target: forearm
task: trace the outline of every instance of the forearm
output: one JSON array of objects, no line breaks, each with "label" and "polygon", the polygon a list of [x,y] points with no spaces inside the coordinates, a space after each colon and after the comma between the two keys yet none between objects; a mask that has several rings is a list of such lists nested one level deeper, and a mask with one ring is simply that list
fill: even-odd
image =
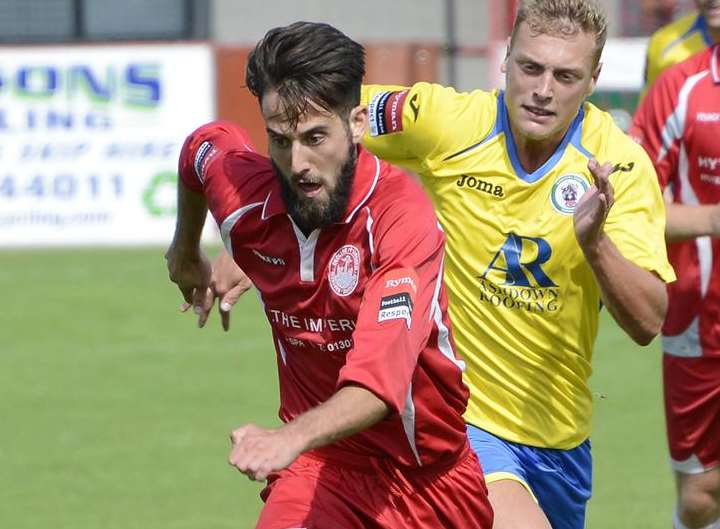
[{"label": "forearm", "polygon": [[702,236],[712,236],[717,237],[720,233],[720,210],[717,205],[705,205],[691,206],[680,204],[671,203],[666,205],[667,215],[666,232],[666,240],[669,242],[677,242],[691,239]]},{"label": "forearm", "polygon": [[298,444],[299,452],[303,452],[330,444],[368,428],[383,419],[387,414],[389,410],[388,406],[370,391],[360,387],[347,386],[342,388],[329,399],[320,405],[308,411],[281,428],[288,437]]},{"label": "forearm", "polygon": [[654,274],[632,263],[623,256],[607,235],[603,234],[594,244],[583,250],[592,269],[600,289],[603,302],[615,320],[634,341],[642,345],[647,345],[659,332],[663,322],[667,308],[667,297],[665,283]]},{"label": "forearm", "polygon": [[175,232],[172,245],[179,250],[194,250],[199,249],[200,241],[201,236],[207,213],[207,203],[204,195],[193,192],[186,188],[182,181],[178,181],[177,210],[177,219]]}]

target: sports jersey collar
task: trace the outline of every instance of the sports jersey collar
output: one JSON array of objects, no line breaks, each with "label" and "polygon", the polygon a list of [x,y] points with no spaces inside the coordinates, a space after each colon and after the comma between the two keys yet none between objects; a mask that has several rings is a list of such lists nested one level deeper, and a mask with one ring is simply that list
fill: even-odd
[{"label": "sports jersey collar", "polygon": [[[380,168],[379,159],[361,146],[358,146],[358,158],[354,176],[354,180],[345,216],[341,223],[349,223],[361,207],[365,204],[372,194],[379,178]],[[279,185],[273,185],[264,202],[262,213],[263,220],[278,214],[287,214],[287,208],[282,196]]]},{"label": "sports jersey collar", "polygon": [[518,177],[528,183],[533,183],[539,180],[554,168],[562,157],[568,144],[571,144],[587,157],[591,159],[592,155],[581,145],[582,128],[582,124],[584,117],[584,105],[580,107],[579,111],[556,150],[547,161],[532,173],[527,173],[520,163],[516,145],[511,130],[509,122],[507,108],[504,99],[504,91],[501,91],[498,97],[502,99],[502,104],[498,106],[500,113],[501,126],[504,133],[509,156],[514,170]]},{"label": "sports jersey collar", "polygon": [[695,23],[691,29],[688,33],[698,29],[700,31],[704,41],[707,46],[711,46],[713,44],[713,40],[710,34],[707,26],[707,22],[704,16],[698,15]]}]

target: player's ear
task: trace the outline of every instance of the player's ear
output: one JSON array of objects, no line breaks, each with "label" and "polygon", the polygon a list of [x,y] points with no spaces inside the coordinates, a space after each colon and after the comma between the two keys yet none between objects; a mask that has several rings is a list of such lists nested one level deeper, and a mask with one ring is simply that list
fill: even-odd
[{"label": "player's ear", "polygon": [[509,58],[511,47],[511,37],[508,37],[506,43],[507,45],[506,49],[506,53],[503,61],[501,64],[500,69],[503,74],[507,73],[507,63]]},{"label": "player's ear", "polygon": [[592,74],[591,78],[591,82],[587,92],[586,97],[588,97],[591,95],[595,88],[602,69],[603,64],[599,62],[595,68]]},{"label": "player's ear", "polygon": [[368,123],[368,111],[366,105],[358,105],[351,110],[349,116],[349,125],[352,137],[352,141],[355,143],[360,143],[367,129]]}]

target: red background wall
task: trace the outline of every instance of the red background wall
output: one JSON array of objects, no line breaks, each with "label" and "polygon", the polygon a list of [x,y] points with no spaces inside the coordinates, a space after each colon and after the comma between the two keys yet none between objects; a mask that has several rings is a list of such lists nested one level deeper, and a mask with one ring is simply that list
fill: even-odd
[{"label": "red background wall", "polygon": [[[251,48],[231,47],[217,47],[215,52],[217,84],[217,113],[219,118],[236,122],[248,130],[260,152],[266,152],[267,142],[263,121],[255,97],[246,89],[244,72],[247,58]],[[437,81],[441,51],[438,45],[426,45],[419,43],[410,44],[366,45],[366,82],[373,83],[407,85],[419,81]]]}]

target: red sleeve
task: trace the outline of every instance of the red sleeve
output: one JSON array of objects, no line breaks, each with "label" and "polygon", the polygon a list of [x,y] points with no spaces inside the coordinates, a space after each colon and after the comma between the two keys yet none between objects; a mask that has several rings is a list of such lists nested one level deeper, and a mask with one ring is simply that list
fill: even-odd
[{"label": "red sleeve", "polygon": [[432,310],[439,297],[444,251],[444,235],[440,229],[430,203],[421,190],[411,183],[408,194],[399,193],[390,207],[373,222],[372,235],[375,242],[374,260],[376,267],[366,286],[353,337],[354,347],[347,357],[338,379],[338,388],[347,385],[359,385],[373,392],[392,409],[399,412],[404,408],[409,386],[421,351],[425,348],[434,323]]},{"label": "red sleeve", "polygon": [[253,201],[259,200],[259,194],[267,194],[267,189],[263,190],[272,174],[271,167],[267,159],[256,152],[246,131],[233,123],[222,121],[215,121],[202,126],[192,133],[185,141],[179,159],[179,178],[188,189],[205,195],[209,209],[219,226],[233,212]]},{"label": "red sleeve", "polygon": [[642,145],[648,154],[656,170],[661,188],[663,189],[674,180],[677,170],[681,140],[684,132],[685,116],[687,112],[687,105],[681,101],[680,94],[684,77],[681,71],[676,67],[665,72],[656,80],[636,111],[631,127],[628,133],[634,140]]},{"label": "red sleeve", "polygon": [[179,157],[178,172],[179,177],[187,188],[198,193],[203,193],[210,165],[219,158],[218,154],[222,152],[239,151],[256,152],[246,131],[233,123],[225,121],[214,121],[202,126],[197,129],[186,138]]}]

